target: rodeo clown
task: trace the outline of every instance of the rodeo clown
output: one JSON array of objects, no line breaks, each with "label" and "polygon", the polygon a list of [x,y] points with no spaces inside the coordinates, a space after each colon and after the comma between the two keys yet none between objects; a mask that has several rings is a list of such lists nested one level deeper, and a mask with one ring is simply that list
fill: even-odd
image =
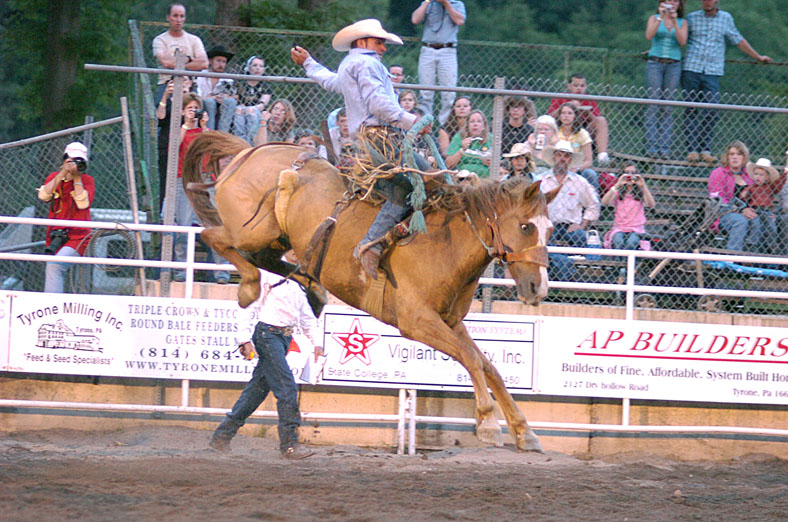
[{"label": "rodeo clown", "polygon": [[[404,132],[411,128],[419,117],[407,112],[399,105],[388,70],[382,62],[381,57],[386,51],[386,44],[402,44],[402,40],[396,35],[386,31],[377,19],[364,19],[340,30],[333,39],[332,44],[335,50],[348,53],[339,65],[337,73],[332,72],[312,58],[308,51],[297,45],[291,50],[291,57],[296,64],[304,66],[307,76],[317,82],[327,91],[342,94],[344,98],[350,136],[360,145],[359,150],[374,149],[391,164],[400,164],[400,147]],[[377,269],[383,248],[377,241],[406,216],[410,210],[408,198],[413,188],[406,176],[400,173],[392,177],[377,180],[374,187],[386,200],[367,233],[354,250],[354,255],[371,278],[377,279]],[[419,170],[425,171],[430,168],[425,159],[415,155]]]}]

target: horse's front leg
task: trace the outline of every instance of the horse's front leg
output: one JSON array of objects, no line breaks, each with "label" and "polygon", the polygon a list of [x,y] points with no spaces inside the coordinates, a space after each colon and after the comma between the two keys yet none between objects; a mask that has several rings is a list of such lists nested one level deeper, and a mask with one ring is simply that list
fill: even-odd
[{"label": "horse's front leg", "polygon": [[518,449],[522,451],[529,451],[544,452],[537,436],[530,427],[524,415],[513,399],[496,367],[486,358],[470,336],[461,320],[454,328],[454,331],[468,343],[472,344],[483,361],[483,369],[486,377],[486,381],[496,398],[506,418],[510,433]]},{"label": "horse's front leg", "polygon": [[476,430],[477,437],[484,442],[499,446],[503,445],[502,431],[494,414],[494,403],[491,395],[487,387],[484,371],[484,359],[477,350],[474,344],[470,343],[446,324],[434,310],[422,309],[417,310],[409,309],[403,318],[403,312],[398,311],[398,325],[402,334],[406,337],[426,344],[454,358],[469,372],[474,390],[477,425]]}]

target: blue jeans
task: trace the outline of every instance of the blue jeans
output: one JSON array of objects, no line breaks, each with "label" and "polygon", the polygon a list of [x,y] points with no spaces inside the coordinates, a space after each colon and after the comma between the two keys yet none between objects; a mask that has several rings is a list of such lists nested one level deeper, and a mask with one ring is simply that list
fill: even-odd
[{"label": "blue jeans", "polygon": [[[457,85],[458,68],[457,61],[457,48],[451,48],[435,49],[423,46],[420,52],[418,64],[419,84],[452,87]],[[453,109],[453,105],[456,95],[454,91],[442,91],[441,96],[441,108],[438,118],[439,124],[444,125]],[[434,91],[424,90],[420,92],[422,104],[427,114],[433,115],[433,107]]]},{"label": "blue jeans", "polygon": [[[673,107],[649,105],[646,111],[645,120],[646,150],[650,154],[660,153],[668,155],[671,147],[673,118]],[[652,60],[648,60],[645,71],[648,96],[653,99],[670,100],[675,99],[681,76],[681,62],[667,64]]]},{"label": "blue jeans", "polygon": [[635,232],[619,232],[613,235],[611,245],[613,249],[630,250],[638,250],[641,238],[639,234]]},{"label": "blue jeans", "polygon": [[298,390],[291,370],[285,358],[291,338],[260,321],[256,326],[253,337],[253,342],[259,356],[259,360],[248,383],[231,410],[217,428],[213,436],[229,441],[245,423],[246,419],[257,409],[271,390],[277,400],[278,422],[278,431],[280,442],[280,449],[284,450],[298,444],[297,428],[302,424],[298,403]]},{"label": "blue jeans", "polygon": [[569,223],[554,223],[554,229],[551,238],[550,244],[556,244],[552,241],[560,241],[568,243],[569,246],[583,248],[587,246],[586,231],[581,229],[570,232],[568,229],[570,225]]},{"label": "blue jeans", "polygon": [[596,171],[590,168],[581,170],[577,173],[586,179],[597,192],[599,191],[599,186],[598,175]]},{"label": "blue jeans", "polygon": [[[685,110],[684,121],[684,128],[687,150],[691,152],[711,152],[714,135],[714,128],[718,119],[718,110],[689,108]],[[682,72],[681,85],[685,92],[685,101],[708,103],[720,103],[719,86],[720,76],[703,74],[686,70]]]},{"label": "blue jeans", "polygon": [[[241,115],[234,111],[235,113],[233,117],[233,134],[242,138],[253,145],[255,136],[260,126],[261,112],[255,107],[247,107],[243,107]],[[228,109],[230,107],[224,107],[224,109]]]},{"label": "blue jeans", "polygon": [[[45,270],[45,284],[44,291],[50,293],[64,293],[64,281],[66,273],[73,264],[70,263],[47,262]],[[81,257],[77,250],[69,246],[63,246],[55,255],[55,257]]]},{"label": "blue jeans", "polygon": [[229,133],[234,117],[237,104],[237,100],[229,96],[225,96],[219,109],[219,119],[216,130]]},{"label": "blue jeans", "polygon": [[552,254],[548,254],[548,277],[552,280],[563,280],[567,281],[573,279],[576,272],[573,259],[564,254],[550,253]]},{"label": "blue jeans", "polygon": [[750,232],[748,238],[757,251],[763,253],[778,253],[778,246],[780,243],[777,230],[776,216],[773,211],[766,209],[760,209],[756,218],[750,220],[749,227]]},{"label": "blue jeans", "polygon": [[720,229],[728,234],[726,249],[731,250],[743,251],[750,227],[751,221],[742,214],[734,212],[730,212],[721,217],[719,223]]},{"label": "blue jeans", "polygon": [[211,98],[203,98],[203,107],[205,111],[208,115],[207,127],[212,130],[216,130],[216,117],[218,105],[215,99]]}]

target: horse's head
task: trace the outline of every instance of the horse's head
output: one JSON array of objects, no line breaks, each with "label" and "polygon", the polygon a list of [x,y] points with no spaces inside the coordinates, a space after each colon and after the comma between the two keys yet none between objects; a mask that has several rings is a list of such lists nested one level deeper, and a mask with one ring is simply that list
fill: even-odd
[{"label": "horse's head", "polygon": [[500,254],[500,258],[505,262],[515,282],[519,300],[530,305],[536,305],[547,295],[548,285],[548,277],[547,273],[548,259],[546,246],[553,228],[547,214],[547,204],[557,195],[558,189],[544,195],[540,189],[540,183],[536,182],[522,190],[515,190],[512,194],[515,200],[510,208],[500,213],[498,220],[498,231],[500,242],[494,239]]}]

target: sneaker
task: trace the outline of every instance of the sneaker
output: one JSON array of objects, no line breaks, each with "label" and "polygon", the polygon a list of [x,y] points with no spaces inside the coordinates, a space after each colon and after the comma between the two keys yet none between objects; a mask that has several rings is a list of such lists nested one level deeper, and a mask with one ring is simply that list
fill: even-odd
[{"label": "sneaker", "polygon": [[214,450],[219,452],[226,453],[230,451],[230,439],[219,437],[213,436],[209,443],[209,447]]},{"label": "sneaker", "polygon": [[703,162],[711,164],[716,164],[717,162],[717,158],[708,152],[702,152],[700,155],[700,160]]},{"label": "sneaker", "polygon": [[696,152],[691,152],[686,156],[686,161],[690,163],[698,163],[701,159],[699,154]]},{"label": "sneaker", "polygon": [[215,273],[215,279],[216,283],[221,284],[225,284],[229,283],[230,276],[228,272],[224,271],[220,271]]},{"label": "sneaker", "polygon": [[282,454],[283,458],[291,460],[298,460],[307,458],[315,454],[313,451],[303,447],[299,445],[294,445],[282,450]]},{"label": "sneaker", "polygon": [[604,165],[608,164],[610,160],[609,156],[607,152],[600,152],[597,156],[597,160],[600,165]]}]

